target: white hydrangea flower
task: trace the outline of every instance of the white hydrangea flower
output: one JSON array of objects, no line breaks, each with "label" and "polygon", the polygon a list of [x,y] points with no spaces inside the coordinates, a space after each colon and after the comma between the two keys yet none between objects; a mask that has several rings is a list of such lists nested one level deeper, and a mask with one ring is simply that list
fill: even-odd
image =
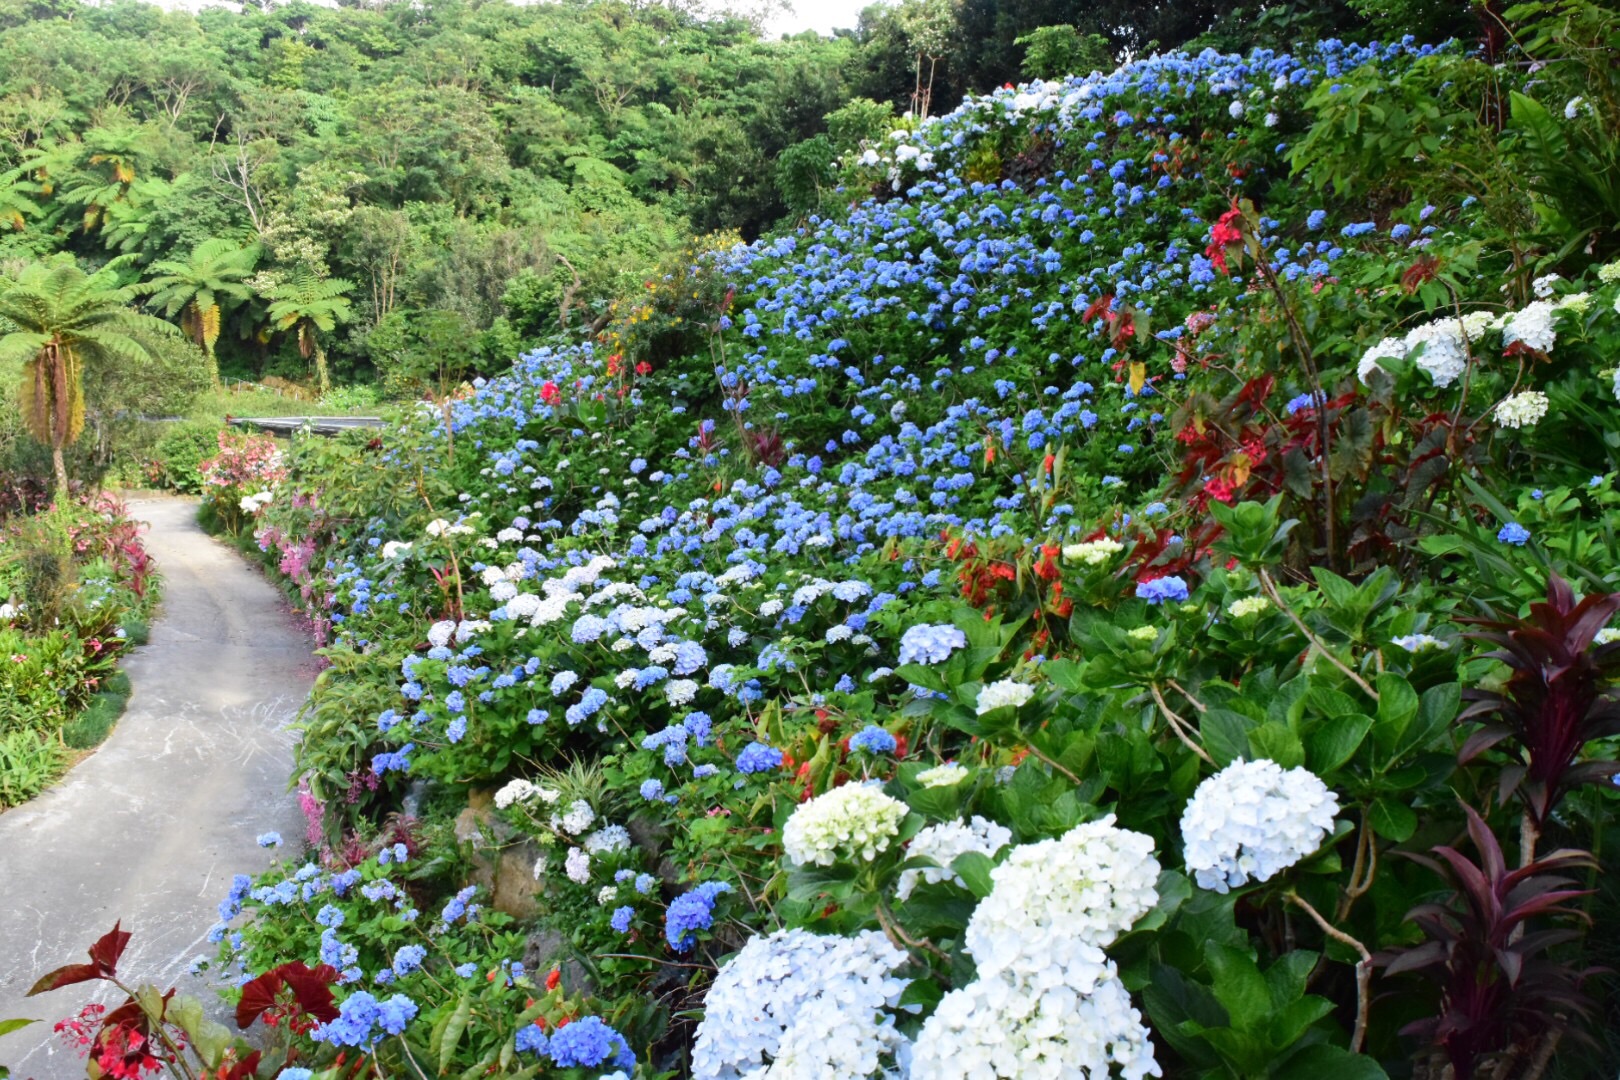
[{"label": "white hydrangea flower", "polygon": [[1117,1074],[1127,1080],[1162,1076],[1146,1026],[1109,961],[1102,976],[1081,988],[1068,980],[1049,986],[1010,977],[981,978],[946,994],[917,1035],[912,1058],[910,1080],[992,1080],[1104,1080]]},{"label": "white hydrangea flower", "polygon": [[1151,625],[1144,625],[1127,631],[1126,638],[1141,644],[1151,645],[1158,639],[1159,629]]},{"label": "white hydrangea flower", "polygon": [[617,899],[618,893],[618,889],[616,885],[606,885],[599,890],[597,896],[597,901],[600,906],[605,906],[612,903]]},{"label": "white hydrangea flower", "polygon": [[1425,633],[1416,633],[1392,639],[1392,643],[1411,653],[1416,653],[1434,649],[1442,649],[1449,648],[1449,643],[1432,635]]},{"label": "white hydrangea flower", "polygon": [[1508,345],[1521,341],[1526,347],[1542,353],[1551,353],[1556,341],[1556,330],[1553,325],[1555,307],[1551,302],[1538,299],[1521,310],[1506,317],[1503,326],[1503,342]]},{"label": "white hydrangea flower", "polygon": [[919,881],[935,884],[949,880],[960,886],[965,883],[950,867],[956,856],[975,851],[992,858],[1012,840],[1011,830],[976,814],[968,824],[960,820],[927,826],[909,843],[907,857],[929,857],[941,866],[902,870],[896,890],[896,897],[903,901],[909,898]]},{"label": "white hydrangea flower", "polygon": [[1591,294],[1585,291],[1568,294],[1558,299],[1555,304],[1555,309],[1572,311],[1578,315],[1583,314],[1590,308]]},{"label": "white hydrangea flower", "polygon": [[584,850],[577,848],[570,848],[565,859],[564,867],[566,876],[572,881],[582,885],[589,882],[591,858]]},{"label": "white hydrangea flower", "polygon": [[538,881],[549,871],[550,865],[550,855],[542,853],[535,861],[532,872],[534,880]]},{"label": "white hydrangea flower", "polygon": [[553,815],[549,824],[554,830],[570,835],[580,835],[596,821],[596,814],[587,801],[579,799],[571,803],[563,815]]},{"label": "white hydrangea flower", "polygon": [[612,853],[628,850],[632,845],[631,834],[621,825],[609,824],[587,835],[582,841],[584,849],[593,854]]},{"label": "white hydrangea flower", "polygon": [[522,779],[514,779],[497,791],[494,797],[494,805],[500,809],[505,809],[517,803],[527,802],[537,796],[539,789],[529,781]]},{"label": "white hydrangea flower", "polygon": [[910,1043],[895,1027],[894,1013],[908,981],[894,974],[909,958],[877,931],[866,931],[852,938],[815,935],[800,928],[753,938],[720,969],[708,993],[693,1052],[693,1080],[855,1080],[903,1076]]},{"label": "white hydrangea flower", "polygon": [[1337,796],[1316,776],[1304,768],[1285,770],[1271,760],[1238,761],[1199,784],[1181,819],[1187,869],[1192,870],[1200,887],[1223,893],[1252,881],[1263,882],[1316,851],[1333,828],[1338,807]]},{"label": "white hydrangea flower", "polygon": [[1059,981],[1055,973],[1099,972],[1106,959],[1102,950],[1158,902],[1156,885],[1160,867],[1153,854],[1153,840],[1146,835],[1117,828],[1113,815],[1074,828],[1062,837],[1014,848],[991,875],[992,891],[973,911],[963,940],[983,979],[1007,972],[1042,980]]},{"label": "white hydrangea flower", "polygon": [[1003,680],[983,685],[976,698],[976,713],[981,716],[998,708],[1007,707],[1017,708],[1025,704],[1034,697],[1034,689],[1028,685],[1012,680]]},{"label": "white hydrangea flower", "polygon": [[1268,598],[1261,596],[1242,597],[1230,604],[1227,610],[1230,617],[1239,619],[1266,611],[1272,606]]},{"label": "white hydrangea flower", "polygon": [[1358,363],[1357,376],[1364,385],[1374,372],[1384,370],[1378,361],[1382,359],[1404,359],[1409,351],[1406,341],[1400,338],[1386,337],[1365,352]]},{"label": "white hydrangea flower", "polygon": [[1065,560],[1091,566],[1101,566],[1124,549],[1124,545],[1120,542],[1106,537],[1091,541],[1063,546],[1062,555]]},{"label": "white hydrangea flower", "polygon": [[666,697],[670,704],[676,706],[683,706],[690,703],[694,699],[699,688],[699,684],[695,681],[690,679],[676,679],[665,684],[664,688]]},{"label": "white hydrangea flower", "polygon": [[1620,281],[1620,259],[1598,268],[1597,273],[1598,280],[1604,284],[1612,284]]},{"label": "white hydrangea flower", "polygon": [[1533,426],[1546,416],[1549,405],[1548,397],[1540,391],[1525,391],[1507,398],[1500,402],[1495,408],[1494,415],[1498,424],[1504,427],[1516,429]]},{"label": "white hydrangea flower", "polygon": [[401,553],[408,552],[412,547],[411,542],[391,541],[384,542],[381,548],[381,557],[386,560],[392,559]]},{"label": "white hydrangea flower", "polygon": [[1553,296],[1555,291],[1554,286],[1565,279],[1555,272],[1532,279],[1532,292],[1537,299],[1549,299]]},{"label": "white hydrangea flower", "polygon": [[490,587],[491,600],[498,604],[503,604],[515,598],[518,594],[518,590],[515,584],[503,578]]},{"label": "white hydrangea flower", "polygon": [[487,566],[480,574],[480,578],[484,585],[488,586],[492,586],[505,580],[505,576],[504,572],[500,567],[492,566]]},{"label": "white hydrangea flower", "polygon": [[851,783],[832,790],[798,807],[785,825],[782,837],[785,852],[795,865],[832,866],[838,859],[871,861],[891,845],[907,812],[906,804],[887,795],[876,785]]},{"label": "white hydrangea flower", "polygon": [[1467,365],[1468,356],[1466,330],[1462,322],[1452,315],[1415,328],[1406,336],[1405,343],[1408,353],[1421,346],[1423,350],[1417,359],[1417,366],[1427,373],[1436,387],[1445,388],[1461,376]]},{"label": "white hydrangea flower", "polygon": [[970,770],[953,762],[948,762],[916,774],[916,780],[925,787],[940,787],[953,786],[961,782],[970,775]]},{"label": "white hydrangea flower", "polygon": [[447,647],[455,633],[457,623],[453,621],[445,620],[437,622],[430,627],[427,636],[429,643],[435,647]]}]

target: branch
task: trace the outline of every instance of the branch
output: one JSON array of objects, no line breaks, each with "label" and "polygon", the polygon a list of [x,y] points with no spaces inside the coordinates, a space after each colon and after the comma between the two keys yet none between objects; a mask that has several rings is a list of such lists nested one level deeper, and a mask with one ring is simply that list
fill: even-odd
[{"label": "branch", "polygon": [[1283,600],[1277,587],[1267,570],[1263,568],[1257,572],[1260,582],[1274,604],[1287,616],[1318,652],[1324,656],[1374,701],[1379,701],[1379,695],[1365,679],[1339,659],[1306,625],[1287,603]]},{"label": "branch", "polygon": [[1356,965],[1357,1005],[1355,1026],[1349,1049],[1352,1054],[1359,1054],[1365,1039],[1370,1009],[1370,984],[1372,969],[1372,955],[1362,943],[1329,923],[1314,907],[1295,892],[1291,890],[1285,894],[1286,899],[1300,908],[1313,919],[1327,936],[1355,950],[1360,959]]},{"label": "branch", "polygon": [[1189,735],[1190,727],[1184,719],[1170,709],[1156,683],[1149,683],[1149,689],[1159,709],[1168,722],[1171,728],[1183,744],[1205,762],[1213,767],[1215,764],[1211,756]]}]

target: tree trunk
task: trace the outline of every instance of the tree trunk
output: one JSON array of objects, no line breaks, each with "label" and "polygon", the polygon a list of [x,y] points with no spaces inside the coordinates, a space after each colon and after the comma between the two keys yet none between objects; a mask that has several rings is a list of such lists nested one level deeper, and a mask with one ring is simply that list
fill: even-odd
[{"label": "tree trunk", "polygon": [[315,347],[315,357],[318,386],[320,394],[324,395],[330,389],[328,371],[325,352],[317,340]]},{"label": "tree trunk", "polygon": [[55,479],[55,495],[58,499],[66,501],[69,493],[68,480],[66,473],[63,450],[60,445],[52,445],[52,456]]}]

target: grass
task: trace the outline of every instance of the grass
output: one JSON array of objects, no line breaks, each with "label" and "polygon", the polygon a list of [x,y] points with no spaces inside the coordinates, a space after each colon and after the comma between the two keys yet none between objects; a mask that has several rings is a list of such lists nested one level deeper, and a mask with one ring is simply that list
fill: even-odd
[{"label": "grass", "polygon": [[78,716],[63,727],[60,738],[67,747],[78,750],[87,750],[99,745],[109,734],[124,710],[131,692],[130,682],[125,672],[119,671],[107,680],[103,689],[92,698],[87,706]]},{"label": "grass", "polygon": [[372,404],[361,407],[343,407],[341,400],[324,404],[317,401],[303,400],[261,389],[247,389],[239,392],[225,391],[209,391],[197,397],[188,412],[188,419],[221,421],[226,415],[266,417],[304,415],[376,415],[382,404]]}]

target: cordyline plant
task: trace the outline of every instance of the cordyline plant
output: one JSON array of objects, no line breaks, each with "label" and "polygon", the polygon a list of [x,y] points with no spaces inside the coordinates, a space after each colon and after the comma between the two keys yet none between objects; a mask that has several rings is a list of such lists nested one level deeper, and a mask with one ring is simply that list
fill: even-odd
[{"label": "cordyline plant", "polygon": [[1563,849],[1510,871],[1499,843],[1482,816],[1466,806],[1469,834],[1481,860],[1477,864],[1450,846],[1433,847],[1434,857],[1406,854],[1448,881],[1454,890],[1447,902],[1419,905],[1406,915],[1429,938],[1424,944],[1375,957],[1387,975],[1416,972],[1437,982],[1441,991],[1439,1015],[1410,1024],[1402,1033],[1426,1037],[1448,1057],[1456,1080],[1488,1074],[1500,1078],[1512,1074],[1515,1063],[1529,1055],[1523,1077],[1540,1076],[1563,1034],[1584,1035],[1569,1022],[1576,1017],[1590,1020],[1590,1006],[1580,987],[1598,969],[1575,970],[1547,955],[1554,947],[1580,938],[1584,931],[1573,928],[1530,929],[1531,919],[1561,919],[1589,925],[1589,916],[1566,902],[1591,893],[1574,887],[1576,872],[1593,868],[1597,863],[1584,851]]},{"label": "cordyline plant", "polygon": [[[141,1080],[157,1073],[187,1080],[254,1080],[269,1061],[264,1051],[250,1047],[223,1025],[208,1019],[199,1000],[147,985],[134,990],[120,980],[116,967],[132,935],[117,925],[88,949],[89,962],[65,965],[45,975],[30,989],[28,997],[80,983],[107,982],[126,996],[115,1008],[93,1003],[55,1026],[55,1030],[87,1059],[87,1073],[93,1080]],[[339,1017],[330,988],[340,974],[326,964],[312,969],[299,961],[277,966],[244,985],[234,1017],[243,1031],[262,1017],[268,1027],[284,1026],[296,1034]],[[0,1020],[0,1034],[21,1029],[35,1020]],[[293,1063],[296,1051],[289,1049],[283,1062],[269,1072],[272,1076]]]},{"label": "cordyline plant", "polygon": [[1487,656],[1508,666],[1512,673],[1500,690],[1471,689],[1464,696],[1472,702],[1458,718],[1483,722],[1464,742],[1458,758],[1464,766],[1506,740],[1514,744],[1518,759],[1502,769],[1499,788],[1502,801],[1517,794],[1525,809],[1521,862],[1533,858],[1535,839],[1566,792],[1582,784],[1607,780],[1620,771],[1620,763],[1578,761],[1588,742],[1620,733],[1620,693],[1614,682],[1620,671],[1620,642],[1593,645],[1596,636],[1620,608],[1620,593],[1591,594],[1577,602],[1569,585],[1555,574],[1548,583],[1547,601],[1531,605],[1530,614],[1523,619],[1475,620],[1486,629],[1467,636],[1498,646]]}]

